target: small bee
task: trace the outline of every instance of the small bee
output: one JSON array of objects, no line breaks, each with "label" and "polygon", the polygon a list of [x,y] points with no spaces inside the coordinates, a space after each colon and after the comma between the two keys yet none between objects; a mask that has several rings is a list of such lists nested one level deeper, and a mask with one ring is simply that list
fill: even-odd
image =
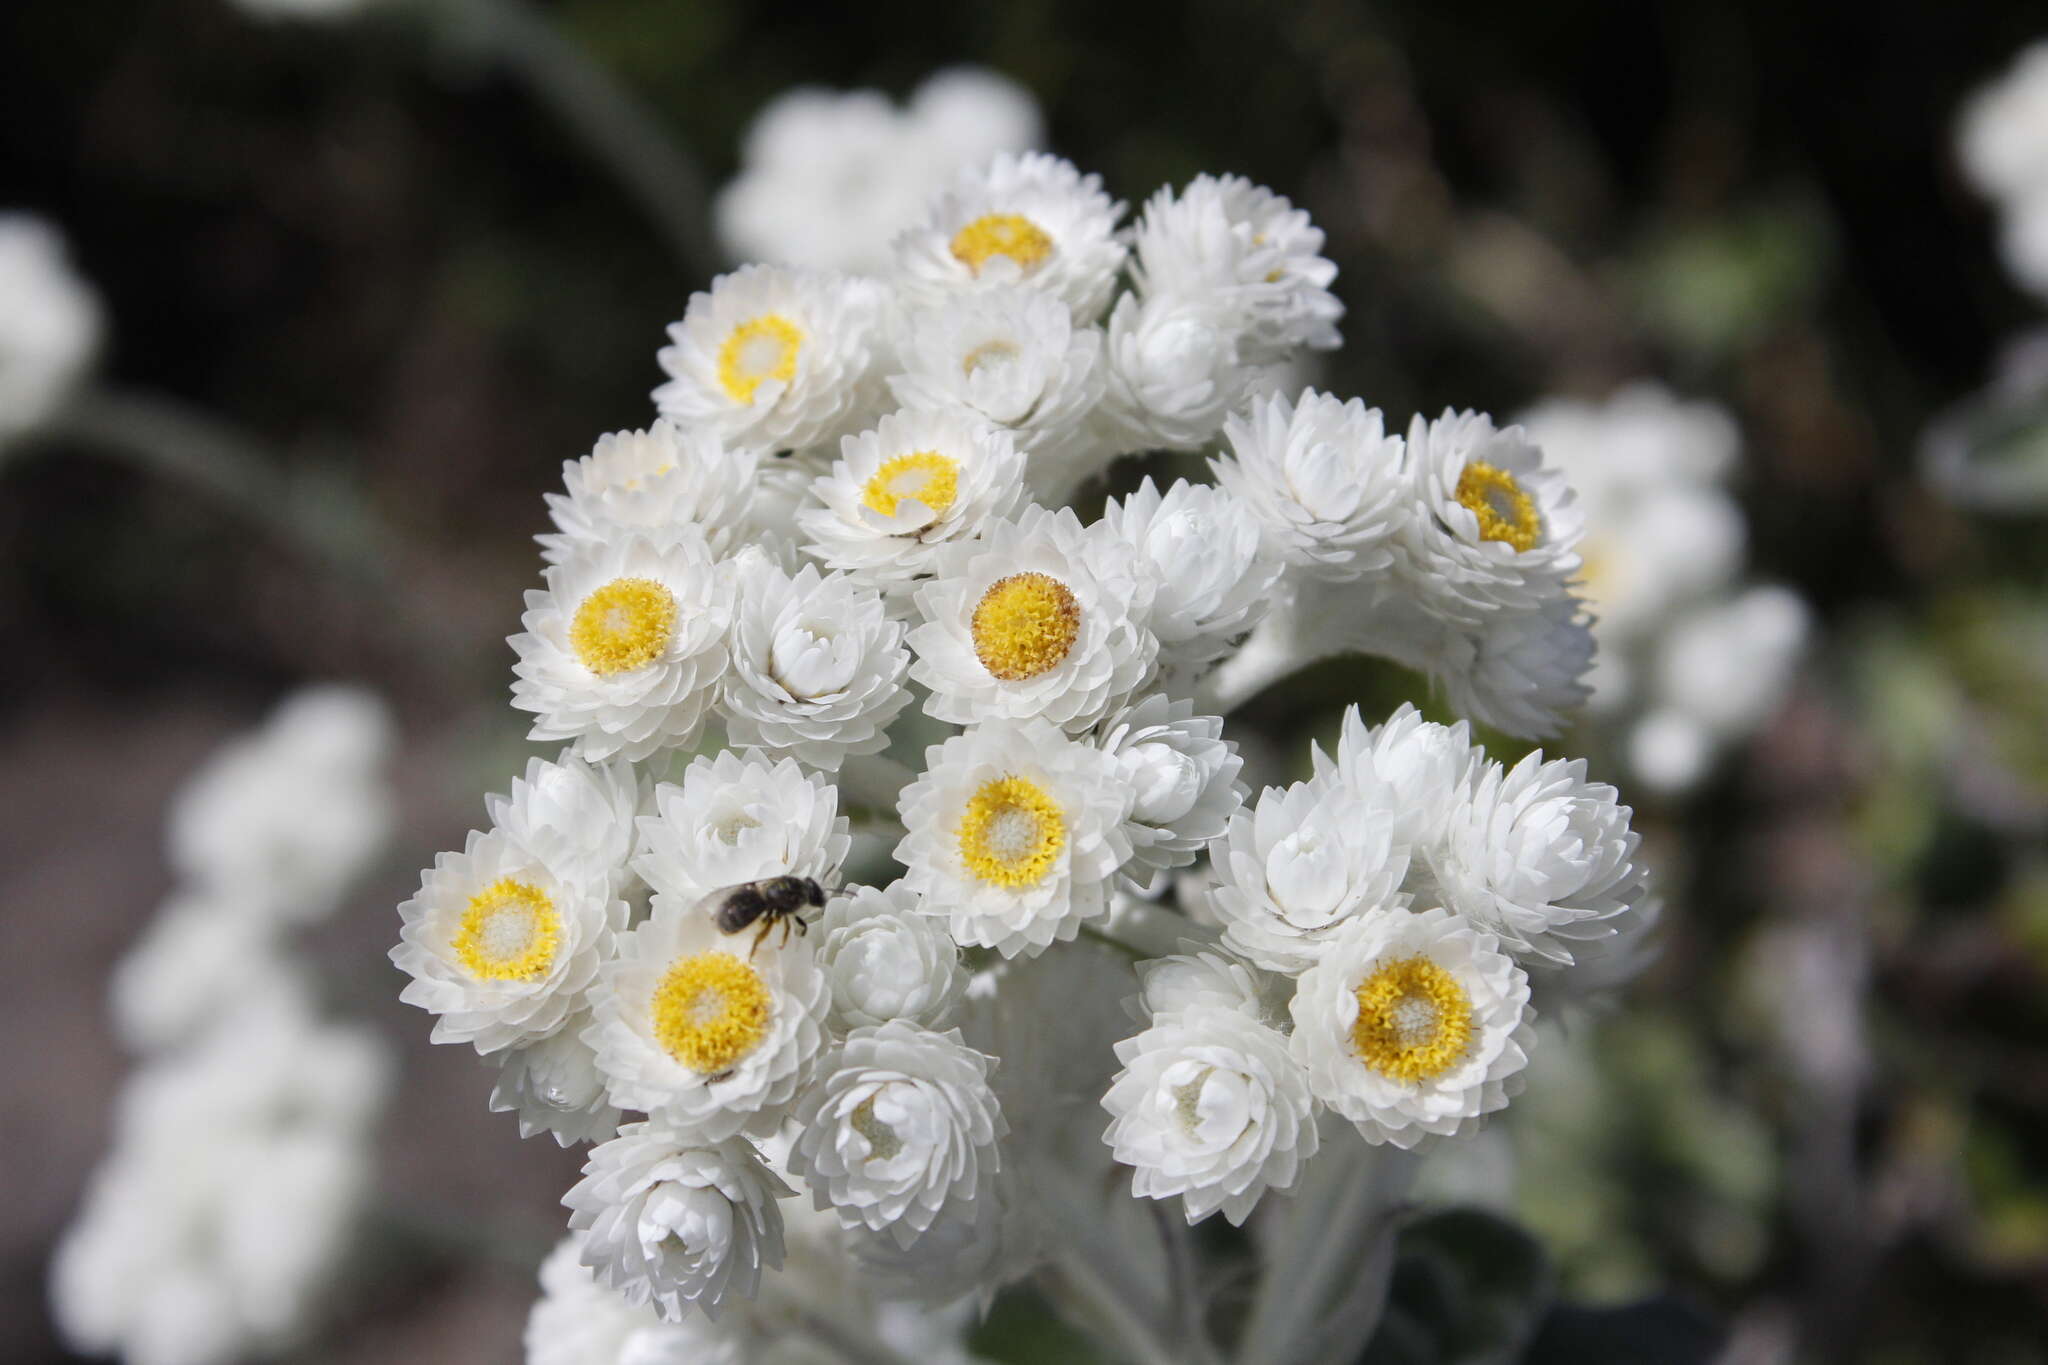
[{"label": "small bee", "polygon": [[760,925],[748,954],[749,959],[778,922],[783,927],[783,944],[787,943],[792,928],[800,935],[808,930],[801,910],[825,905],[825,893],[817,881],[811,877],[778,876],[723,888],[710,894],[702,904],[709,909],[717,928],[724,934],[736,934],[759,921]]}]

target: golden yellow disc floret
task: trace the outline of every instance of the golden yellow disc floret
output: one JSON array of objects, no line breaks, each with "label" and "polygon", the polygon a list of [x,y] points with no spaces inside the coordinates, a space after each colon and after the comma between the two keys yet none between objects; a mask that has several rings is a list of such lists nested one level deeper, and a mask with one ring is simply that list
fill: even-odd
[{"label": "golden yellow disc floret", "polygon": [[663,655],[672,639],[678,608],[673,594],[660,582],[642,577],[624,577],[607,583],[584,598],[574,615],[569,632],[570,643],[578,659],[593,673],[606,676],[645,666]]},{"label": "golden yellow disc floret", "polygon": [[1027,572],[1007,576],[990,585],[977,603],[971,619],[971,634],[977,656],[991,675],[1006,682],[1034,678],[1059,665],[1069,655],[1078,635],[1082,613],[1076,598],[1063,583],[1041,572]]},{"label": "golden yellow disc floret", "polygon": [[1509,472],[1487,463],[1475,461],[1467,464],[1460,476],[1455,495],[1457,501],[1476,515],[1482,539],[1505,542],[1518,551],[1526,552],[1534,547],[1542,533],[1542,521],[1535,502]]},{"label": "golden yellow disc floret", "polygon": [[970,800],[957,828],[959,854],[966,869],[985,883],[1013,889],[1036,884],[1048,874],[1065,844],[1065,819],[1062,809],[1041,787],[1026,778],[1010,775],[984,783]]},{"label": "golden yellow disc floret", "polygon": [[865,505],[884,516],[893,517],[903,500],[915,500],[929,509],[931,515],[918,529],[931,525],[950,509],[957,495],[959,463],[935,451],[917,451],[892,457],[882,463],[864,485],[863,498]]},{"label": "golden yellow disc floret", "polygon": [[735,402],[752,406],[758,386],[770,379],[787,383],[794,377],[805,333],[793,322],[779,314],[764,314],[737,325],[719,348],[718,376],[721,387]]},{"label": "golden yellow disc floret", "polygon": [[1383,964],[1364,979],[1355,992],[1359,1010],[1351,1035],[1355,1054],[1368,1067],[1395,1081],[1412,1084],[1437,1078],[1464,1058],[1471,1042],[1472,1006],[1469,996],[1451,973],[1426,957],[1416,956]]},{"label": "golden yellow disc floret", "polygon": [[714,1074],[730,1069],[763,1039],[772,1013],[772,998],[766,982],[748,962],[730,953],[713,950],[676,960],[665,975],[652,998],[652,1016],[656,1040],[673,1059],[699,1073]]},{"label": "golden yellow disc floret", "polygon": [[451,945],[459,960],[476,978],[503,981],[531,981],[544,977],[552,965],[560,941],[561,921],[550,897],[537,886],[508,877],[496,879],[470,898]]},{"label": "golden yellow disc floret", "polygon": [[1009,258],[1027,275],[1052,254],[1055,245],[1050,235],[1025,216],[1012,213],[985,214],[959,230],[951,240],[950,249],[953,256],[977,275],[991,258],[1001,256]]}]

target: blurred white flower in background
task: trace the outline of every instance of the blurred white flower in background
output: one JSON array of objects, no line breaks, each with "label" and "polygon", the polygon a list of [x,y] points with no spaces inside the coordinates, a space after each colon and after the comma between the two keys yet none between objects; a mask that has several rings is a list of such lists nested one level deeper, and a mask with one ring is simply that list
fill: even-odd
[{"label": "blurred white flower in background", "polygon": [[1958,152],[1962,167],[1977,189],[1995,204],[2003,218],[2000,242],[2006,264],[2016,281],[2033,293],[2048,299],[2048,42],[2039,42],[2021,51],[2005,73],[1977,91],[1963,107],[1957,130]]},{"label": "blurred white flower in background", "polygon": [[874,274],[888,270],[893,239],[959,171],[979,165],[997,153],[1034,150],[1042,138],[1042,121],[1034,99],[1023,87],[993,71],[963,66],[934,73],[900,109],[878,90],[837,92],[811,87],[794,88],[766,106],[755,119],[742,149],[740,174],[719,194],[714,210],[720,236],[737,259]]},{"label": "blurred white flower in background", "polygon": [[0,445],[49,419],[79,384],[98,351],[103,331],[102,308],[97,294],[71,269],[63,237],[51,224],[29,213],[0,212]]},{"label": "blurred white flower in background", "polygon": [[1570,477],[1585,511],[1583,588],[1601,650],[1590,675],[1595,720],[1614,728],[1635,778],[1662,792],[1686,791],[1707,776],[1717,755],[1768,720],[1790,685],[1811,624],[1805,604],[1786,588],[1743,588],[1748,526],[1728,486],[1740,466],[1741,435],[1731,415],[1713,403],[1681,400],[1658,383],[1643,381],[1624,386],[1601,403],[1552,398],[1521,416],[1520,423]]}]

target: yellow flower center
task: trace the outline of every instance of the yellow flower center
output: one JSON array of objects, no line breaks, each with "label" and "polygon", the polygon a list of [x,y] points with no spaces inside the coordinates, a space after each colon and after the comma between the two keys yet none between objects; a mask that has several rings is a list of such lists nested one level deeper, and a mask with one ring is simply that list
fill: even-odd
[{"label": "yellow flower center", "polygon": [[970,800],[957,829],[960,856],[966,868],[983,882],[1008,888],[1025,887],[1039,882],[1049,872],[1065,843],[1064,813],[1044,790],[1026,778],[1006,776],[984,783]]},{"label": "yellow flower center", "polygon": [[1509,472],[1487,463],[1475,461],[1467,464],[1461,474],[1455,493],[1456,500],[1476,515],[1482,539],[1509,543],[1515,550],[1526,552],[1534,547],[1542,531],[1542,523],[1535,503]]},{"label": "yellow flower center", "polygon": [[1012,260],[1027,274],[1049,257],[1054,249],[1053,238],[1028,218],[1017,213],[986,214],[958,230],[950,244],[951,254],[977,275],[992,257],[1003,256]]},{"label": "yellow flower center", "polygon": [[849,1115],[851,1124],[860,1135],[868,1141],[870,1150],[865,1162],[888,1161],[901,1152],[903,1143],[893,1130],[875,1116],[874,1109],[879,1090],[865,1098]]},{"label": "yellow flower center", "polygon": [[1355,992],[1359,1011],[1351,1033],[1354,1051],[1366,1066],[1398,1082],[1417,1083],[1437,1078],[1465,1058],[1472,1032],[1472,1004],[1465,990],[1447,970],[1419,955],[1384,964],[1363,980]]},{"label": "yellow flower center", "polygon": [[663,584],[647,578],[629,577],[613,580],[590,594],[578,607],[570,627],[570,643],[579,660],[593,673],[606,676],[645,666],[659,657],[670,645],[677,614],[676,600]]},{"label": "yellow flower center", "polygon": [[771,379],[787,383],[794,376],[804,334],[793,322],[779,314],[764,314],[734,327],[720,348],[718,359],[718,379],[727,394],[738,403],[752,405],[758,386]]},{"label": "yellow flower center", "polygon": [[919,451],[890,457],[864,485],[864,504],[887,518],[896,515],[900,501],[908,499],[923,504],[932,514],[919,529],[936,521],[951,508],[957,493],[958,462],[934,451]]},{"label": "yellow flower center", "polygon": [[532,981],[544,976],[552,965],[560,939],[560,919],[549,896],[536,886],[507,877],[496,880],[470,898],[451,946],[462,964],[478,979]]},{"label": "yellow flower center", "polygon": [[715,950],[680,959],[672,965],[654,994],[652,1009],[655,1038],[671,1057],[696,1072],[712,1074],[728,1070],[764,1037],[771,1013],[771,994],[761,976],[742,958]]},{"label": "yellow flower center", "polygon": [[985,590],[971,618],[971,632],[977,656],[991,675],[1004,681],[1019,681],[1039,676],[1060,664],[1072,649],[1080,624],[1080,608],[1073,594],[1063,583],[1043,573],[1027,572],[1004,577]]},{"label": "yellow flower center", "polygon": [[962,361],[963,375],[971,376],[985,365],[1006,363],[1020,355],[1019,347],[1007,340],[997,339],[980,344],[969,351]]}]

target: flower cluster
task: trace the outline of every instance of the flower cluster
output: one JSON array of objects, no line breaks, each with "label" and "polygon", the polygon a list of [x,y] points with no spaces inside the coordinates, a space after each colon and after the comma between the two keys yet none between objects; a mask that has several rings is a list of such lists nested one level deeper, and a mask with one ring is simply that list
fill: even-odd
[{"label": "flower cluster", "polygon": [[170,861],[182,884],[116,970],[111,997],[117,1033],[144,1064],[128,1081],[115,1111],[114,1139],[53,1259],[51,1292],[57,1324],[76,1349],[138,1361],[219,1365],[285,1349],[305,1335],[350,1245],[371,1176],[368,1141],[388,1088],[389,1061],[381,1044],[366,1029],[320,1020],[306,971],[289,952],[284,931],[330,911],[384,843],[392,804],[382,773],[390,742],[388,717],[374,697],[344,688],[315,688],[289,699],[260,731],[224,747],[178,794],[170,812]]},{"label": "flower cluster", "polygon": [[1618,390],[1602,404],[1554,398],[1525,413],[1520,422],[1572,480],[1586,511],[1583,588],[1596,615],[1600,652],[1590,677],[1592,713],[1623,730],[1630,769],[1643,782],[1664,792],[1689,788],[1704,776],[1716,751],[1742,738],[1768,718],[1789,687],[1810,628],[1805,602],[1783,587],[1740,585],[1748,528],[1727,484],[1739,461],[1741,436],[1730,414],[1708,402],[1681,402],[1657,383],[1638,382]]},{"label": "flower cluster", "polygon": [[[842,1267],[884,1298],[988,1294],[1089,1217],[1076,1172],[1132,1167],[1136,1192],[1241,1221],[1316,1155],[1326,1111],[1398,1147],[1469,1131],[1513,1095],[1532,1042],[1530,997],[1612,982],[1652,917],[1627,809],[1577,764],[1531,756],[1509,769],[1407,708],[1373,729],[1351,711],[1335,758],[1251,804],[1225,710],[1318,654],[1364,649],[1425,667],[1458,710],[1526,734],[1552,729],[1582,696],[1592,646],[1577,595],[1579,504],[1528,433],[1467,411],[1395,426],[1356,400],[1278,390],[1290,362],[1339,342],[1334,270],[1306,213],[1242,178],[1205,176],[1152,197],[1132,224],[1096,178],[1048,154],[1001,154],[935,193],[872,275],[754,264],[714,280],[670,329],[650,428],[608,436],[567,468],[515,651],[513,700],[558,752],[489,804],[491,824],[425,872],[392,956],[442,1041],[466,1043],[504,1068],[497,1100],[530,1131],[594,1144],[528,1335],[534,1360],[621,1360],[632,1350],[735,1351],[775,1313],[772,1270],[795,1254],[782,1198],[805,1186]],[[1080,496],[1120,456],[1213,450],[1214,483],[1142,484],[1104,506]],[[1141,1034],[1115,1042],[1129,964],[1106,946],[1146,939]],[[609,1293],[602,1316],[567,1307]]]}]

